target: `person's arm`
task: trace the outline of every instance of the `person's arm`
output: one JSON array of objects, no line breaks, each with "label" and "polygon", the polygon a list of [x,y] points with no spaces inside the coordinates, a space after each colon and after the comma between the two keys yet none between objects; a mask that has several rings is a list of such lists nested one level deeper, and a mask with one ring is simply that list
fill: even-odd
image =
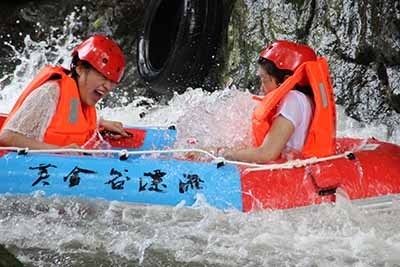
[{"label": "person's arm", "polygon": [[258,147],[254,148],[250,148],[239,150],[228,150],[223,153],[223,157],[229,160],[233,160],[246,162],[259,163],[266,163],[266,162],[278,159],[281,153],[285,147],[287,142],[294,132],[295,128],[291,121],[287,119],[280,114],[273,122],[270,130],[264,140],[262,145]]},{"label": "person's arm", "polygon": [[[52,149],[61,148],[58,146],[44,143],[40,141],[25,136],[25,135],[5,129],[0,134],[0,146],[17,147],[35,149]],[[79,146],[75,144],[73,144],[66,146],[62,148],[79,148]]]}]

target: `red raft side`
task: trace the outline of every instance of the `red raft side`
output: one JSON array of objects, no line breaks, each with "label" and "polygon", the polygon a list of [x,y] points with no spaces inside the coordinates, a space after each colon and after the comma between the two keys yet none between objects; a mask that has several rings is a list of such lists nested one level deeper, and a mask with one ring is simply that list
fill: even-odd
[{"label": "red raft side", "polygon": [[[7,118],[7,114],[1,113],[0,114],[0,128],[1,128]],[[5,154],[9,152],[5,151],[1,151],[0,149],[0,157],[1,157]]]},{"label": "red raft side", "polygon": [[0,129],[7,118],[7,114],[1,113],[0,114]]},{"label": "red raft side", "polygon": [[[400,193],[400,146],[371,139],[366,143],[379,145],[375,150],[366,150],[355,152],[353,157],[336,159],[298,168],[264,171],[246,172],[246,168],[241,168],[241,178],[243,194],[243,210],[248,211],[259,209],[286,209],[334,201],[336,189],[340,188],[345,191],[351,200]],[[365,140],[345,138],[339,138],[337,142],[337,154],[348,151],[360,145]]]},{"label": "red raft side", "polygon": [[148,132],[144,129],[133,129],[125,128],[125,132],[126,130],[131,136],[127,138],[113,139],[112,136],[107,134],[103,135],[105,140],[114,148],[138,148],[142,147],[143,144],[146,136],[146,132]]}]

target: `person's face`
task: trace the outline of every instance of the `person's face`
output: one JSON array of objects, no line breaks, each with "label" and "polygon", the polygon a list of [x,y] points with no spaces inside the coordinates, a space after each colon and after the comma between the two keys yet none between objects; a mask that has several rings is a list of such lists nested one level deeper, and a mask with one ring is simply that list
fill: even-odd
[{"label": "person's face", "polygon": [[258,75],[260,78],[261,82],[261,86],[260,91],[264,92],[265,95],[270,92],[277,88],[278,88],[279,85],[276,79],[277,78],[275,78],[267,73],[260,65],[258,68]]},{"label": "person's face", "polygon": [[105,77],[99,72],[93,68],[86,69],[82,66],[77,66],[77,72],[79,76],[78,80],[78,84],[81,101],[85,104],[90,106],[94,106],[100,99],[106,96],[109,92],[113,90],[117,83],[115,83]]}]

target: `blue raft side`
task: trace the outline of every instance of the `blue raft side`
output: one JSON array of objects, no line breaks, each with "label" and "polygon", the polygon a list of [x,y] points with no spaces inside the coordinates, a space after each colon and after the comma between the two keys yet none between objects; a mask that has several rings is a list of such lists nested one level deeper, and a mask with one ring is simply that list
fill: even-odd
[{"label": "blue raft side", "polygon": [[133,127],[136,129],[141,129],[146,130],[146,133],[145,138],[143,144],[140,148],[132,149],[127,149],[132,151],[139,150],[143,150],[162,149],[169,148],[173,146],[176,140],[176,133],[177,135],[175,128],[161,128],[141,127]]},{"label": "blue raft side", "polygon": [[[235,165],[227,165],[217,168],[215,163],[195,162],[171,159],[130,158],[124,162],[116,158],[44,154],[38,154],[18,155],[14,153],[9,153],[0,158],[0,193],[27,194],[40,190],[47,195],[75,196],[89,198],[99,198],[127,202],[167,205],[176,205],[183,201],[190,207],[195,201],[197,192],[203,194],[210,205],[221,209],[234,208],[242,211],[242,199],[240,173]],[[70,172],[77,168],[83,169],[74,176]],[[75,183],[79,179],[79,184]],[[87,173],[91,171],[96,173]]]}]

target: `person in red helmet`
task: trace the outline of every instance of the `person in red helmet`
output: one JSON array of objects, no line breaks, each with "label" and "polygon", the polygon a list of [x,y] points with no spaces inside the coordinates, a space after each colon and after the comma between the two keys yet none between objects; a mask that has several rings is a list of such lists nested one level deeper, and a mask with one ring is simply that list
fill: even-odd
[{"label": "person in red helmet", "polygon": [[0,146],[27,147],[33,149],[49,149],[62,147],[73,148],[93,148],[86,145],[98,136],[98,127],[114,132],[118,136],[130,136],[123,128],[122,123],[98,118],[96,113],[95,104],[113,90],[116,85],[121,81],[125,66],[125,60],[122,50],[114,41],[104,35],[93,35],[84,41],[73,50],[70,70],[57,66],[47,66],[42,69],[22,93],[9,114],[0,132]]},{"label": "person in red helmet", "polygon": [[260,102],[253,112],[252,128],[253,132],[254,146],[244,149],[237,150],[233,149],[218,149],[218,155],[230,160],[258,163],[264,163],[282,158],[289,159],[295,157],[326,156],[334,153],[334,143],[336,129],[335,104],[333,98],[333,92],[328,67],[325,58],[318,58],[313,49],[308,46],[284,40],[277,40],[262,50],[258,60],[258,75],[261,80],[261,90],[265,96],[258,99]]}]

